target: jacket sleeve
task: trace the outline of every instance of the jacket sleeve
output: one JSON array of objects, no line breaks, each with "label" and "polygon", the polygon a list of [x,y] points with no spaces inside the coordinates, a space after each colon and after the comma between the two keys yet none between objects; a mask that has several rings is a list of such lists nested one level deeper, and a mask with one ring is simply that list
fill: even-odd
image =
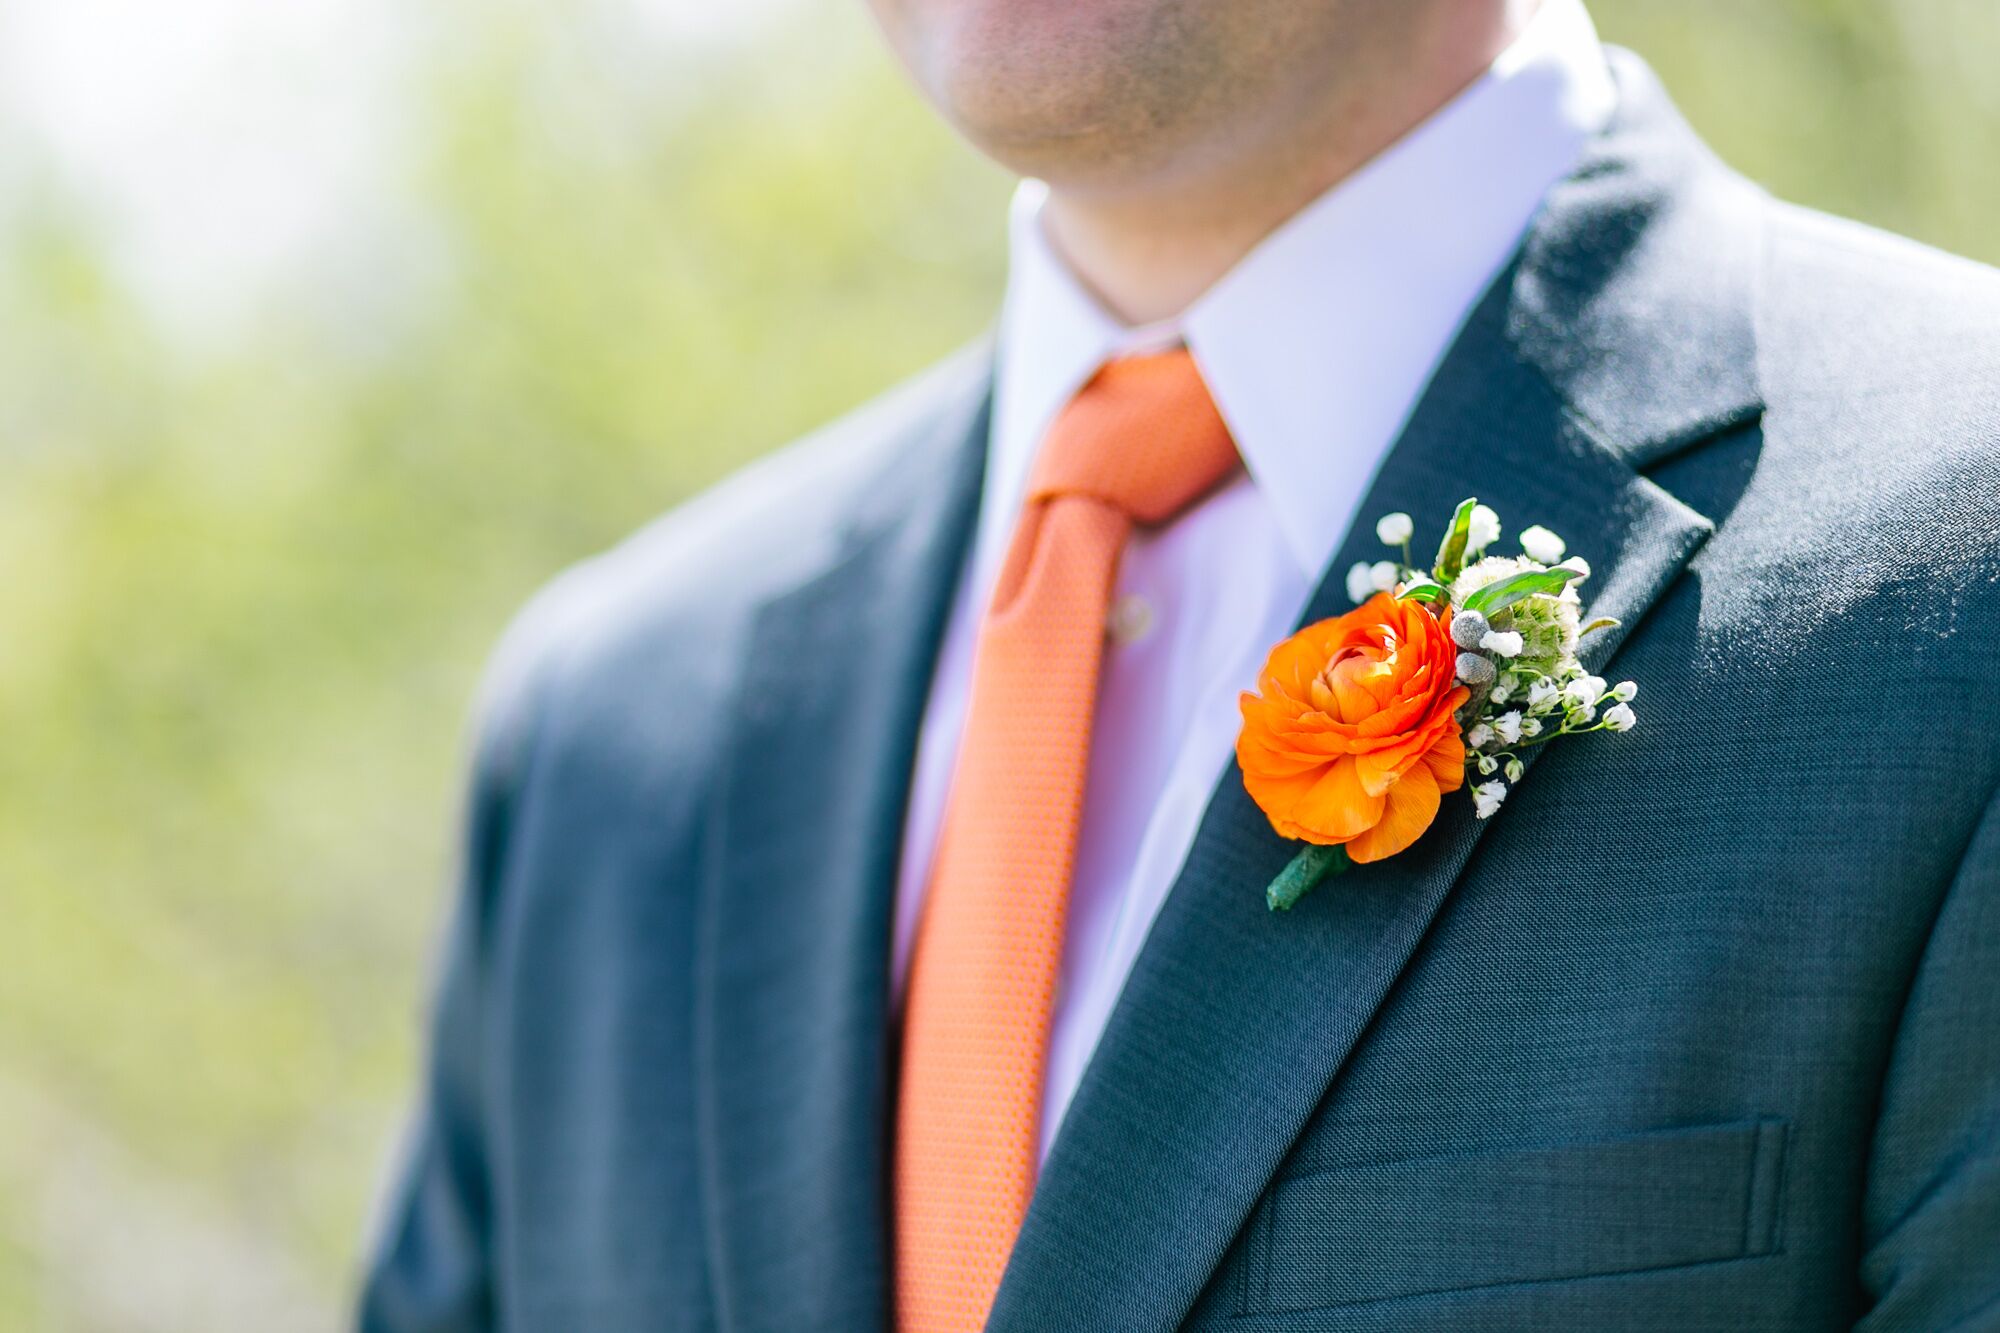
[{"label": "jacket sleeve", "polygon": [[1910,992],[1888,1068],[1872,1150],[1864,1210],[1864,1241],[1860,1277],[1867,1308],[1857,1327],[1864,1330],[2000,1329],[2000,796],[1986,810],[1944,900]]},{"label": "jacket sleeve", "polygon": [[357,1309],[360,1333],[484,1333],[497,1327],[491,1153],[497,1110],[492,1040],[496,1002],[492,943],[529,730],[525,690],[504,646],[488,676],[466,805],[456,900],[440,945],[426,1061],[403,1150],[378,1210]]}]

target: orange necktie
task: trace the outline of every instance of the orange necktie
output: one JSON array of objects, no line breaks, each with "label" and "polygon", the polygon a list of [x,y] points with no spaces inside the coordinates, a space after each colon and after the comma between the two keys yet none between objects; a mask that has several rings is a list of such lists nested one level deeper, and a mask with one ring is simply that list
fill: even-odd
[{"label": "orange necktie", "polygon": [[1236,450],[1188,352],[1181,350],[1109,362],[1055,421],[1036,459],[1023,508],[977,640],[969,709],[912,963],[902,1048],[895,1163],[897,1333],[971,1333],[982,1328],[1028,1205],[1037,1163],[1038,1113],[1109,601],[1122,548],[1134,525],[1164,523],[1213,487],[1237,464]]}]

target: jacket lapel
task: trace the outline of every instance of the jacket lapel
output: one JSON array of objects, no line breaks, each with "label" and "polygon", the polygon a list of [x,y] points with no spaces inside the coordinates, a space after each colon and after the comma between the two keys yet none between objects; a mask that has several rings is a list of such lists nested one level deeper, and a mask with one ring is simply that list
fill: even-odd
[{"label": "jacket lapel", "polygon": [[895,430],[879,474],[863,490],[867,512],[821,570],[766,603],[749,630],[739,714],[710,820],[696,1014],[703,1180],[720,1324],[729,1329],[845,1330],[884,1327],[888,1309],[887,1121],[890,1041],[889,978],[895,869],[917,732],[936,650],[975,515],[987,432],[988,358],[969,353],[943,397]]},{"label": "jacket lapel", "polygon": [[[1487,827],[1457,795],[1414,848],[1388,861],[1354,869],[1282,916],[1264,908],[1263,888],[1294,852],[1249,800],[1232,765],[1219,783],[1182,871],[1135,966],[1051,1150],[988,1327],[1008,1333],[1063,1326],[1164,1331],[1182,1320],[1439,911]],[[1346,611],[1342,570],[1380,555],[1372,521],[1396,509],[1417,517],[1420,551],[1456,502],[1472,494],[1498,509],[1511,534],[1534,522],[1555,529],[1594,564],[1586,614],[1616,616],[1625,627],[1593,637],[1585,661],[1600,669],[1712,531],[1712,523],[1635,470],[1757,417],[1751,301],[1757,203],[1747,188],[1709,162],[1641,65],[1619,57],[1623,112],[1592,158],[1552,195],[1515,261],[1469,319],[1376,480],[1302,621]]]}]

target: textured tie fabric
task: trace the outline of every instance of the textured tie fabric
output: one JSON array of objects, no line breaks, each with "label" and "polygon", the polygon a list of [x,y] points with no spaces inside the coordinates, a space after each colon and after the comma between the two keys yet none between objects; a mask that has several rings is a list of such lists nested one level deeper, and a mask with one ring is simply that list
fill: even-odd
[{"label": "textured tie fabric", "polygon": [[897,1333],[970,1333],[983,1327],[1034,1186],[1039,1101],[1088,761],[1089,741],[1109,603],[1122,547],[1136,524],[1162,524],[1215,486],[1238,463],[1235,447],[1186,349],[1116,360],[1099,371],[1055,421],[1037,457],[1021,514],[978,635],[968,715],[911,968],[902,1048],[895,1160]]}]

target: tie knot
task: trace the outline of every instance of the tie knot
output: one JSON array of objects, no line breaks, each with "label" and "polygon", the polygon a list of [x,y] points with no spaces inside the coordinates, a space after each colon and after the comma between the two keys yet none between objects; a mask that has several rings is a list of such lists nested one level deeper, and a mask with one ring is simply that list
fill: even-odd
[{"label": "tie knot", "polygon": [[1138,524],[1158,524],[1171,518],[1220,482],[1239,462],[1236,448],[1188,350],[1184,346],[1167,352],[1120,358],[1104,365],[1057,417],[1042,445],[1030,477],[1029,502],[1069,495],[1086,495],[1114,507]]}]

